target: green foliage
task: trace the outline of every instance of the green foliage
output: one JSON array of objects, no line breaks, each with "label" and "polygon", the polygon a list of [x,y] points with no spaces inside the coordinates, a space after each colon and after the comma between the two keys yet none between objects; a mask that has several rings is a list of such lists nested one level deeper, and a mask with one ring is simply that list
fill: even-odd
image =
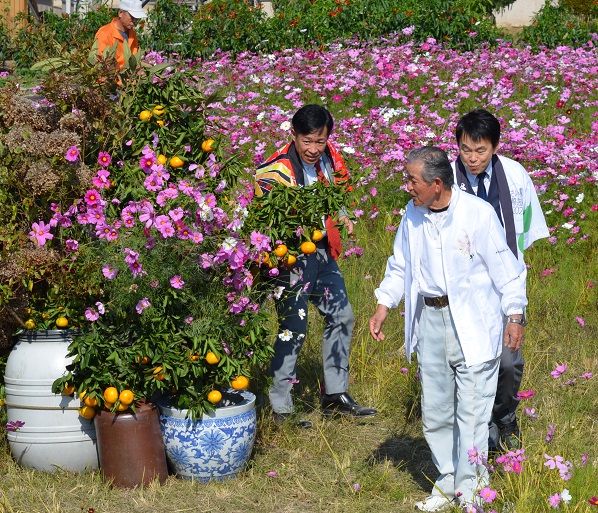
[{"label": "green foliage", "polygon": [[560,4],[570,10],[576,14],[588,16],[592,15],[594,16],[598,15],[598,4],[591,0],[560,0]]},{"label": "green foliage", "polygon": [[563,5],[555,6],[548,0],[538,13],[530,26],[523,28],[522,40],[536,49],[543,47],[553,48],[566,45],[576,47],[582,46],[592,39],[592,33],[598,33],[598,19],[584,19]]},{"label": "green foliage", "polygon": [[199,55],[199,48],[194,48],[190,29],[193,18],[193,12],[188,5],[172,0],[157,0],[154,8],[149,10],[143,25],[137,28],[140,47],[157,51],[162,51],[168,53],[176,53],[182,57],[195,57]]},{"label": "green foliage", "polygon": [[198,11],[193,21],[191,32],[192,44],[198,48],[202,55],[210,55],[219,50],[232,52],[236,54],[246,51],[258,51],[260,42],[263,38],[262,25],[265,15],[261,9],[254,8],[247,0],[214,0],[203,5]]},{"label": "green foliage", "polygon": [[[253,231],[263,231],[264,227],[268,227],[267,235],[274,241],[279,240],[289,248],[290,253],[297,254],[300,243],[306,240],[311,240],[311,235],[314,229],[322,227],[322,217],[336,214],[347,205],[352,203],[349,191],[343,187],[336,186],[331,188],[317,180],[313,185],[300,188],[287,186],[280,184],[275,184],[269,194],[256,200],[250,205],[248,218],[244,225],[245,232],[249,234]],[[270,258],[276,258],[272,254]]]},{"label": "green foliage", "polygon": [[24,27],[20,28],[11,43],[13,50],[13,56],[19,67],[27,68],[42,60],[56,55],[55,42],[64,45],[70,49],[77,48],[90,48],[97,30],[112,19],[114,11],[103,6],[96,10],[92,10],[84,15],[76,14],[64,17],[56,14],[52,11],[42,11],[39,21],[34,21],[32,16],[22,15],[16,16],[16,21],[26,19],[27,23]]}]

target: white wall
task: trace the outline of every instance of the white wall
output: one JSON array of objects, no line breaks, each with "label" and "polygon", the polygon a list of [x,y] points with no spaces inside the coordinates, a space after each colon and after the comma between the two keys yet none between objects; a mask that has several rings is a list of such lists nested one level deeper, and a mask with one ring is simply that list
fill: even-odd
[{"label": "white wall", "polygon": [[544,4],[546,0],[518,0],[508,8],[501,11],[495,11],[496,25],[499,27],[510,27],[517,28],[529,25],[534,14],[540,10]]}]

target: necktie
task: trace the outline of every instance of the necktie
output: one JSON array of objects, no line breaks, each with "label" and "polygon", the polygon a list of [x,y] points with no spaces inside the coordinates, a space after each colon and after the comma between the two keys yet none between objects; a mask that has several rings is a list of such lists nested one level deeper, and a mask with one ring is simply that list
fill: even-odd
[{"label": "necktie", "polygon": [[477,190],[477,196],[482,199],[486,201],[487,201],[487,194],[484,182],[484,181],[487,175],[488,176],[486,172],[484,171],[477,176],[477,183],[478,181]]},{"label": "necktie", "polygon": [[322,170],[320,163],[320,161],[318,161],[315,165],[315,167],[317,175],[319,181],[325,185],[328,185],[328,180]]}]

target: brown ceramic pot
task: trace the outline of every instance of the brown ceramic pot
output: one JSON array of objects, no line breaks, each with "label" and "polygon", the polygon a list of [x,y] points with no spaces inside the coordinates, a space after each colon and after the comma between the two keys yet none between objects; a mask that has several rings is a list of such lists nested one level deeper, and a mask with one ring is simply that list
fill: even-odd
[{"label": "brown ceramic pot", "polygon": [[153,479],[158,479],[161,484],[166,480],[168,473],[164,446],[161,431],[158,409],[152,404],[140,403],[136,408],[136,413],[129,412],[117,413],[102,410],[95,416],[94,421],[96,431],[99,460],[104,480],[111,481],[114,486],[125,488],[148,485]]}]

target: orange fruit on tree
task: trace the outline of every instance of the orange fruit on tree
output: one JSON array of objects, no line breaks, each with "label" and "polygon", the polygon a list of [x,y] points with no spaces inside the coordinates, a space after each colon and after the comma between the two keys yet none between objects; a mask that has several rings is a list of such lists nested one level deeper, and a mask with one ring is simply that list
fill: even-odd
[{"label": "orange fruit on tree", "polygon": [[277,257],[281,258],[285,256],[287,254],[288,250],[287,246],[283,244],[279,244],[275,249],[274,252]]},{"label": "orange fruit on tree", "polygon": [[159,127],[163,127],[164,125],[164,121],[162,120],[157,120],[156,122]]},{"label": "orange fruit on tree", "polygon": [[284,261],[285,265],[290,266],[292,266],[296,263],[297,259],[295,256],[296,255],[288,254],[287,255]]},{"label": "orange fruit on tree", "polygon": [[207,397],[210,402],[214,404],[215,404],[221,401],[222,397],[222,395],[220,391],[216,390],[211,390],[213,391],[209,392]]},{"label": "orange fruit on tree", "polygon": [[129,405],[122,403],[117,407],[117,411],[121,412],[125,411],[129,409],[130,405]]},{"label": "orange fruit on tree", "polygon": [[65,317],[59,317],[58,319],[57,317],[56,323],[57,327],[62,328],[66,328],[68,325],[68,319]]},{"label": "orange fruit on tree", "polygon": [[33,319],[29,319],[24,323],[26,329],[31,330],[35,329],[36,325]]},{"label": "orange fruit on tree", "polygon": [[238,390],[243,390],[247,389],[249,385],[249,381],[247,377],[240,375],[230,382],[233,389]]},{"label": "orange fruit on tree", "polygon": [[113,403],[106,401],[104,403],[104,408],[108,409],[106,410],[111,410],[113,408],[114,404],[115,403]]},{"label": "orange fruit on tree", "polygon": [[116,403],[119,397],[119,393],[116,387],[107,387],[104,392],[103,396],[105,401],[108,403]]},{"label": "orange fruit on tree", "polygon": [[177,156],[175,156],[170,159],[170,166],[174,168],[178,168],[184,165],[184,161],[179,157]]},{"label": "orange fruit on tree", "polygon": [[66,385],[65,383],[62,393],[64,395],[71,395],[74,393],[75,389],[74,385],[71,385],[67,383]]},{"label": "orange fruit on tree", "polygon": [[167,158],[165,155],[161,154],[157,156],[157,159],[158,163],[162,165],[166,164],[167,160]]},{"label": "orange fruit on tree", "polygon": [[209,152],[214,150],[215,148],[215,140],[210,138],[211,139],[204,140],[202,143],[201,147],[204,152]]},{"label": "orange fruit on tree", "polygon": [[95,407],[98,406],[98,402],[96,398],[91,396],[87,395],[84,400],[84,404],[91,407]]},{"label": "orange fruit on tree", "polygon": [[130,390],[123,390],[120,394],[118,399],[119,399],[121,404],[127,405],[127,406],[133,403],[134,399],[134,393]]},{"label": "orange fruit on tree", "polygon": [[149,364],[150,360],[147,356],[142,356],[138,355],[137,358],[137,362],[138,362],[143,365]]},{"label": "orange fruit on tree", "polygon": [[323,238],[323,232],[317,229],[313,231],[311,240],[314,242],[317,242],[322,240]]},{"label": "orange fruit on tree", "polygon": [[164,114],[165,112],[165,107],[164,107],[161,105],[157,105],[153,108],[152,113],[155,115],[160,116]]},{"label": "orange fruit on tree", "polygon": [[189,358],[191,361],[195,361],[199,360],[200,357],[199,356],[197,353],[190,352],[190,354]]},{"label": "orange fruit on tree", "polygon": [[208,364],[213,365],[219,363],[220,359],[220,357],[213,352],[211,351],[207,353],[205,358]]},{"label": "orange fruit on tree", "polygon": [[307,254],[313,254],[316,250],[316,245],[312,242],[310,241],[306,241],[301,244],[300,249],[302,253]]},{"label": "orange fruit on tree", "polygon": [[95,408],[87,405],[79,408],[78,411],[79,415],[87,419],[91,419],[95,416],[96,412]]},{"label": "orange fruit on tree", "polygon": [[257,261],[259,264],[263,264],[268,263],[269,259],[270,259],[269,254],[268,252],[261,252],[258,256]]},{"label": "orange fruit on tree", "polygon": [[161,371],[163,371],[163,367],[162,366],[158,366],[153,370],[153,374],[154,378],[161,381],[164,380],[165,376],[165,374]]},{"label": "orange fruit on tree", "polygon": [[140,120],[146,122],[148,122],[152,116],[152,114],[151,112],[147,110],[144,110],[140,112],[139,117]]}]

